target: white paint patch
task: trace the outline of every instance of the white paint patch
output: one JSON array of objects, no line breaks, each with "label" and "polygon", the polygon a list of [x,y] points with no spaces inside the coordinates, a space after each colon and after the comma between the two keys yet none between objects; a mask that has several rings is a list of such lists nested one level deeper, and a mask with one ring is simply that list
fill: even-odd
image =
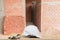
[{"label": "white paint patch", "polygon": [[23,33],[21,34],[25,36],[31,35],[41,38],[41,35],[38,29],[35,25],[30,25],[26,27],[25,28],[25,29]]}]

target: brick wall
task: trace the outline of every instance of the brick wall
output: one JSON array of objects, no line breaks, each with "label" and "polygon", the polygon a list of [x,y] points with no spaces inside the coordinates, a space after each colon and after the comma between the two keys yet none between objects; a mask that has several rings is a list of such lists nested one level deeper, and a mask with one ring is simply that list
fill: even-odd
[{"label": "brick wall", "polygon": [[4,34],[11,34],[16,33],[21,34],[23,32],[25,25],[25,19],[26,21],[25,14],[25,1],[23,0],[4,0],[4,15],[5,13],[4,22]]},{"label": "brick wall", "polygon": [[[48,36],[46,35],[53,35],[51,36],[56,35],[60,35],[60,0],[42,0],[41,13],[41,30],[43,31],[41,31],[44,35]],[[55,3],[54,4],[54,2],[55,2]]]}]

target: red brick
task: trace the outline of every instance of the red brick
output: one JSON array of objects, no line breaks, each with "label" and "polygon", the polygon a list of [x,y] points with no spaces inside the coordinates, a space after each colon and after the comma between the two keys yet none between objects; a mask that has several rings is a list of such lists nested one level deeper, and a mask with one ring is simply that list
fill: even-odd
[{"label": "red brick", "polygon": [[20,34],[23,32],[25,25],[25,19],[24,21],[25,18],[21,16],[5,16],[4,25],[4,34],[11,34],[15,33]]}]

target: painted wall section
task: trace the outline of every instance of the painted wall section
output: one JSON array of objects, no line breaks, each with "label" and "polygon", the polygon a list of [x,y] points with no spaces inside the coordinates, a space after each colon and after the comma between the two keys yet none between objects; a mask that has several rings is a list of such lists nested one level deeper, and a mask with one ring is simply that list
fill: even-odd
[{"label": "painted wall section", "polygon": [[0,34],[4,34],[3,33],[4,28],[3,30],[3,25],[4,13],[4,1],[2,0],[0,0]]}]

